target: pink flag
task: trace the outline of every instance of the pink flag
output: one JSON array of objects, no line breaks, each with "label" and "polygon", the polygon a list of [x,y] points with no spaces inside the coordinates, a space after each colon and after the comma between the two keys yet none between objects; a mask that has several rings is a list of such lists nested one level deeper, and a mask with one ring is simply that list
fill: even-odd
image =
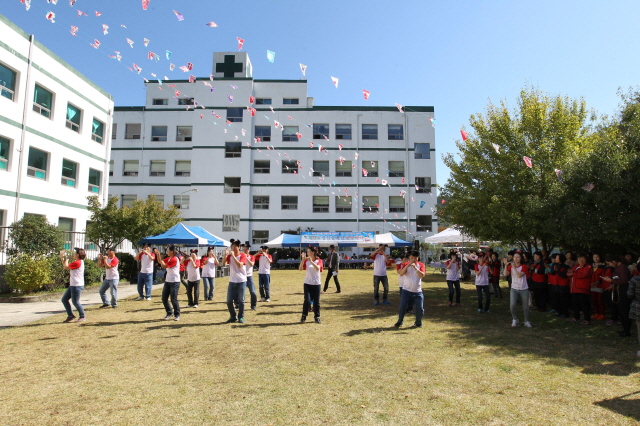
[{"label": "pink flag", "polygon": [[142,70],[142,68],[140,68],[137,64],[133,63],[133,67],[135,71],[136,70],[138,74],[140,74]]},{"label": "pink flag", "polygon": [[183,21],[184,19],[183,15],[175,10],[173,10],[173,11],[176,16],[178,20],[179,21]]},{"label": "pink flag", "polygon": [[532,168],[532,162],[531,158],[524,156],[523,159],[528,168]]},{"label": "pink flag", "polygon": [[143,10],[147,10],[150,2],[150,0],[142,0],[142,8]]},{"label": "pink flag", "polygon": [[254,117],[256,113],[257,110],[254,108],[250,108],[250,112],[252,117]]},{"label": "pink flag", "polygon": [[98,49],[101,43],[96,39],[94,39],[94,43],[90,43],[92,47],[95,47],[93,48]]},{"label": "pink flag", "polygon": [[189,62],[188,61],[187,66],[188,70],[192,70],[193,68],[193,64]]},{"label": "pink flag", "polygon": [[403,106],[397,103],[395,103],[395,106],[398,108],[399,112],[403,113],[404,112],[403,110]]},{"label": "pink flag", "polygon": [[97,17],[99,17],[103,14],[98,11],[95,11],[95,16]]},{"label": "pink flag", "polygon": [[200,118],[201,120],[205,117],[204,116],[203,114],[200,114]]},{"label": "pink flag", "polygon": [[310,148],[314,148],[314,142],[312,141],[310,141],[309,146],[310,144]]},{"label": "pink flag", "polygon": [[441,204],[445,204],[446,202],[445,198],[444,200],[443,198],[441,201]]},{"label": "pink flag", "polygon": [[405,178],[401,178],[401,183],[404,184],[405,184]]},{"label": "pink flag", "polygon": [[175,96],[178,97],[180,96],[181,92],[179,90],[175,90]]},{"label": "pink flag", "polygon": [[194,75],[190,75],[189,78],[189,82],[191,83],[195,83],[196,81],[196,77]]},{"label": "pink flag", "polygon": [[494,143],[492,143],[492,145],[495,151],[499,154],[500,154],[500,146]]},{"label": "pink flag", "polygon": [[280,123],[278,121],[274,120],[274,127],[276,127],[276,128],[280,126]]},{"label": "pink flag", "polygon": [[179,68],[184,72],[188,72],[189,70],[187,66],[180,66]]},{"label": "pink flag", "polygon": [[381,183],[381,185],[386,185],[389,183],[385,180],[383,180],[379,183]]},{"label": "pink flag", "polygon": [[254,96],[250,96],[249,99],[249,104],[254,104],[255,102],[255,98]]},{"label": "pink flag", "polygon": [[464,130],[460,130],[460,131],[463,141],[466,141],[468,139],[468,135],[467,134]]},{"label": "pink flag", "polygon": [[78,27],[76,26],[71,26],[70,33],[74,36],[76,36],[78,31]]},{"label": "pink flag", "polygon": [[298,139],[301,139],[302,137],[302,135],[298,132],[296,132],[296,135]]},{"label": "pink flag", "polygon": [[366,90],[363,89],[363,95],[365,100],[368,100],[370,95],[370,91]]},{"label": "pink flag", "polygon": [[365,178],[368,174],[368,171],[364,168],[362,168],[362,174]]},{"label": "pink flag", "polygon": [[77,10],[77,14],[79,18],[80,17],[83,16],[81,15],[88,16],[87,14],[79,10]]},{"label": "pink flag", "polygon": [[156,54],[153,52],[149,51],[148,54],[148,59],[153,60]]},{"label": "pink flag", "polygon": [[338,146],[339,150],[343,150],[342,149],[344,145],[340,144]]},{"label": "pink flag", "polygon": [[242,39],[238,37],[237,36],[238,48],[239,52],[242,49],[244,41],[244,39]]}]

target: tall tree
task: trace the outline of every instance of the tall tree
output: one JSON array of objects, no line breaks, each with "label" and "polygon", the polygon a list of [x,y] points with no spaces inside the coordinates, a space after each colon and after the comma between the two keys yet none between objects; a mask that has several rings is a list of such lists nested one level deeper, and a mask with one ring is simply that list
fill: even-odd
[{"label": "tall tree", "polygon": [[[472,115],[469,120],[473,131],[466,134],[466,141],[457,141],[459,160],[452,154],[443,155],[443,160],[451,170],[451,176],[440,193],[446,203],[438,205],[441,218],[463,227],[466,232],[482,240],[518,243],[524,249],[541,248],[548,249],[560,243],[557,235],[550,231],[548,226],[550,202],[564,192],[555,171],[563,169],[571,159],[589,148],[591,130],[590,121],[596,117],[588,111],[584,99],[576,100],[558,95],[552,96],[533,88],[526,88],[520,92],[516,108],[510,110],[504,100],[497,106],[490,102],[485,113]],[[531,168],[526,164],[523,157],[531,158]]]}]

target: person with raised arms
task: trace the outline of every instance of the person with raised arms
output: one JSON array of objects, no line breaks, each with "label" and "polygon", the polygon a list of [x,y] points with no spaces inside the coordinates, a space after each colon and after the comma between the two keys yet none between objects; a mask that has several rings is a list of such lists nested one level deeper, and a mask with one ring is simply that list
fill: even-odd
[{"label": "person with raised arms", "polygon": [[270,275],[271,265],[273,262],[273,258],[268,252],[268,246],[261,246],[259,251],[255,258],[255,262],[258,263],[259,289],[261,298],[260,302],[270,302]]},{"label": "person with raised arms", "polygon": [[138,284],[137,288],[139,297],[134,300],[140,301],[141,300],[151,300],[151,295],[153,282],[154,262],[156,255],[152,251],[149,244],[145,243],[142,250],[137,254],[136,260],[140,261],[140,271],[138,275]]},{"label": "person with raised arms", "polygon": [[[61,300],[68,316],[63,322],[68,323],[76,320],[75,322],[85,322],[85,311],[80,301],[80,297],[84,288],[84,260],[86,256],[85,249],[75,248],[74,261],[70,263],[64,250],[60,251],[60,258],[64,269],[70,271],[70,282],[69,286],[63,295]],[[69,300],[71,300],[77,311],[79,316],[77,320],[73,313]]]},{"label": "person with raised arms", "polygon": [[[476,263],[474,267],[475,273],[475,282],[478,300],[478,313],[489,313],[491,299],[488,274],[489,271],[488,256],[480,254],[478,258],[478,263]],[[483,309],[483,291],[485,294],[485,304]]]},{"label": "person with raised arms", "polygon": [[448,292],[449,303],[449,307],[453,307],[453,302],[454,292],[455,290],[456,302],[456,306],[460,306],[461,289],[460,288],[460,260],[457,254],[452,251],[449,255],[449,259],[446,263],[446,281],[448,286],[449,294]]},{"label": "person with raised arms", "polygon": [[[162,293],[162,302],[166,311],[166,315],[164,320],[169,320],[173,318],[177,322],[180,318],[180,308],[178,298],[178,294],[180,287],[180,263],[178,258],[176,255],[176,248],[172,245],[167,246],[167,256],[163,259],[161,259],[161,255],[157,248],[155,250],[155,254],[161,267],[166,270],[165,281]],[[169,297],[171,300],[171,304],[169,304]]]},{"label": "person with raised arms", "polygon": [[[245,267],[247,260],[246,255],[240,252],[241,241],[232,239],[231,242],[231,249],[226,249],[223,261],[223,266],[229,264],[229,281],[227,295],[227,306],[231,317],[225,322],[230,323],[240,322],[244,324],[244,302],[246,286],[246,272]],[[234,304],[239,307],[237,314],[234,305]]]},{"label": "person with raised arms", "polygon": [[[100,255],[98,262],[98,267],[105,268],[105,278],[100,288],[99,293],[103,304],[99,308],[105,308],[110,306],[113,308],[117,308],[117,290],[119,279],[118,265],[119,261],[115,254],[114,248],[107,248],[107,255]],[[108,303],[106,292],[109,288],[110,292],[111,298],[111,304]]]},{"label": "person with raised arms", "polygon": [[521,300],[524,313],[525,327],[533,327],[529,320],[529,314],[530,308],[529,306],[530,294],[527,282],[527,276],[528,266],[524,262],[523,256],[520,251],[516,251],[513,255],[513,260],[508,264],[512,267],[505,272],[513,277],[511,281],[510,300],[510,309],[512,316],[512,327],[517,327],[519,322],[516,311],[518,298]]},{"label": "person with raised arms", "polygon": [[251,300],[250,309],[255,311],[257,307],[257,295],[253,278],[253,270],[255,263],[255,257],[250,254],[250,244],[247,240],[243,246],[243,252],[247,260],[245,265],[246,279],[246,287],[250,294],[250,302]]},{"label": "person with raised arms", "polygon": [[192,249],[188,257],[185,256],[182,263],[185,267],[187,278],[187,286],[188,308],[198,308],[200,289],[200,261],[197,255],[198,249]]},{"label": "person with raised arms", "polygon": [[398,328],[402,326],[405,314],[410,300],[412,300],[415,313],[415,320],[414,327],[418,328],[422,328],[422,320],[424,313],[424,305],[423,307],[424,298],[421,286],[421,279],[426,275],[425,265],[419,261],[419,251],[411,251],[409,254],[409,259],[398,272],[400,276],[405,276],[404,285],[401,298],[400,306],[398,311],[399,315],[398,320],[394,326]]},{"label": "person with raised arms", "polygon": [[204,299],[208,301],[212,301],[213,300],[215,285],[216,267],[219,266],[219,262],[216,256],[215,257],[214,247],[208,247],[206,255],[202,257],[201,261],[203,285],[204,287]]},{"label": "person with raised arms", "polygon": [[336,294],[341,292],[340,284],[338,278],[340,258],[337,253],[335,249],[335,245],[329,245],[329,253],[325,263],[327,267],[327,273],[326,278],[324,284],[323,292],[327,291],[331,277],[333,279],[336,286]]},{"label": "person with raised arms", "polygon": [[390,305],[388,298],[388,293],[389,289],[387,273],[387,263],[388,257],[384,250],[389,246],[381,243],[377,250],[370,255],[370,258],[373,259],[373,275],[374,297],[374,306],[379,306],[379,286],[381,282],[383,285],[383,299],[382,304],[386,305]]},{"label": "person with raised arms", "polygon": [[303,324],[306,320],[311,304],[313,304],[314,318],[315,322],[321,324],[320,315],[320,300],[321,278],[321,274],[323,270],[323,261],[317,257],[317,249],[310,245],[306,253],[301,253],[301,261],[299,267],[299,271],[306,270],[304,282],[304,300],[301,321]]}]

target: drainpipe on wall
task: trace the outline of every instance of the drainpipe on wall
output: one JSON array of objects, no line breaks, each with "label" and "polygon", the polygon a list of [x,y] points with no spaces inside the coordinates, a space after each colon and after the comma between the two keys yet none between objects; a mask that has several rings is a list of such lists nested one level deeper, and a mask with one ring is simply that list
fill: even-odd
[{"label": "drainpipe on wall", "polygon": [[410,208],[411,204],[407,202],[407,199],[410,199],[409,180],[411,175],[410,171],[409,154],[409,144],[408,137],[409,133],[408,126],[408,115],[405,108],[404,126],[405,150],[405,159],[407,166],[407,177],[405,180],[406,184],[405,205],[407,206],[406,210],[407,222],[406,227],[407,231],[406,235],[407,239],[410,232],[410,224],[411,226],[410,217]]},{"label": "drainpipe on wall", "polygon": [[[360,231],[360,222],[359,222],[361,210],[361,204],[362,194],[360,194],[360,187],[359,185],[360,181],[361,169],[358,165],[358,160],[354,160],[356,164],[356,175],[357,179],[356,182],[356,192],[359,198],[357,208],[357,231]],[[356,153],[360,154],[359,153],[360,129],[360,118],[364,115],[360,114],[357,114],[357,121],[355,134],[356,138]]]}]

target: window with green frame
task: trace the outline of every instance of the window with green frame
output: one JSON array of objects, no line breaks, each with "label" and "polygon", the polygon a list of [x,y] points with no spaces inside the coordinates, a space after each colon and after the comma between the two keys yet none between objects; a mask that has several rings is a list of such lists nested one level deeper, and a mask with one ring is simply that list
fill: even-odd
[{"label": "window with green frame", "polygon": [[46,117],[51,119],[51,114],[53,107],[52,101],[53,99],[53,94],[47,90],[40,86],[36,84],[34,92],[34,99],[33,110]]},{"label": "window with green frame", "polygon": [[13,101],[14,96],[16,76],[16,72],[1,64],[0,65],[0,95]]},{"label": "window with green frame", "polygon": [[92,140],[102,144],[104,132],[104,123],[100,121],[95,118],[93,118],[92,127]]},{"label": "window with green frame", "polygon": [[30,147],[29,150],[28,163],[27,172],[28,176],[34,177],[40,179],[46,180],[47,171],[48,153],[45,152],[32,147]]},{"label": "window with green frame", "polygon": [[62,169],[62,173],[61,184],[65,186],[76,187],[77,173],[77,163],[63,158]]},{"label": "window with green frame", "polygon": [[81,116],[81,110],[71,104],[67,104],[66,123],[66,127],[74,131],[79,133],[80,124]]},{"label": "window with green frame", "polygon": [[9,139],[2,137],[0,137],[0,170],[8,170],[9,154],[9,149],[10,143]]},{"label": "window with green frame", "polygon": [[93,169],[89,169],[88,191],[94,193],[100,193],[101,172]]}]

